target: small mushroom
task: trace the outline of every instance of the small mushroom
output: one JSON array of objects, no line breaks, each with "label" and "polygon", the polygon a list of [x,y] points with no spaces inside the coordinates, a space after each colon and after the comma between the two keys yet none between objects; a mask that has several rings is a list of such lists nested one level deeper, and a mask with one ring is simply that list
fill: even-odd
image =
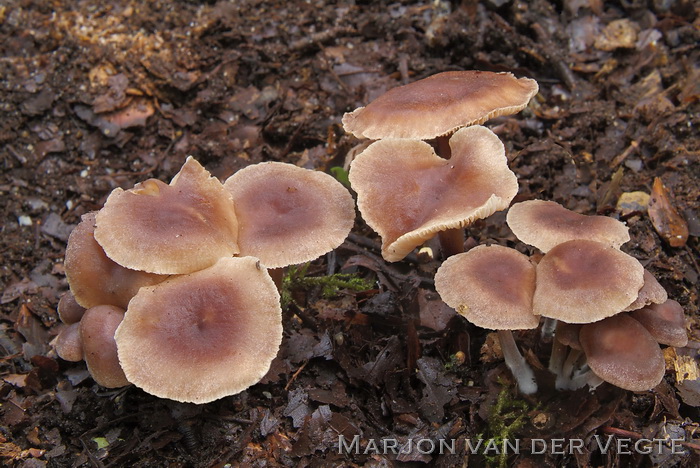
[{"label": "small mushroom", "polygon": [[480,124],[497,116],[516,113],[523,109],[539,89],[535,80],[525,78],[517,79],[510,73],[496,73],[480,71],[453,71],[440,73],[418,81],[391,89],[365,107],[361,107],[350,113],[345,114],[342,120],[345,130],[359,138],[379,139],[396,138],[402,139],[425,140],[447,135],[464,126]]},{"label": "small mushroom", "polygon": [[[155,284],[164,280],[165,276],[129,269],[119,265],[109,258],[94,238],[96,212],[91,212],[82,216],[81,221],[73,230],[69,237],[65,255],[64,266],[67,279],[73,296],[79,307],[89,308],[101,305],[113,305],[125,309],[129,301],[142,286]],[[59,314],[64,322],[69,323],[79,320],[83,313],[72,305],[69,296],[59,302]]]},{"label": "small mushroom", "polygon": [[124,310],[115,306],[103,305],[89,308],[85,313],[80,322],[80,333],[83,349],[83,354],[90,373],[95,381],[100,385],[107,388],[116,388],[130,384],[119,363],[115,338],[115,331],[124,318]]},{"label": "small mushroom", "polygon": [[211,266],[220,258],[238,254],[237,236],[238,226],[231,197],[220,182],[209,174],[194,158],[188,157],[180,172],[174,177],[169,185],[155,179],[147,180],[126,191],[118,188],[111,193],[104,206],[97,215],[95,237],[110,259],[127,268],[161,274],[185,274]]},{"label": "small mushroom", "polygon": [[224,186],[232,196],[239,225],[238,232],[238,242],[241,256],[253,256],[259,258],[265,267],[278,268],[313,260],[339,246],[348,235],[354,223],[355,213],[354,202],[348,190],[331,176],[322,172],[305,169],[290,164],[275,162],[266,162],[249,166],[237,172],[227,179]]},{"label": "small mushroom", "polygon": [[626,311],[633,311],[652,304],[662,304],[668,300],[667,292],[650,272],[645,269],[644,272],[644,284],[638,293],[637,299],[627,307],[622,310]]},{"label": "small mushroom", "polygon": [[57,308],[57,312],[62,322],[66,324],[71,324],[79,322],[83,315],[86,309],[77,302],[71,291],[67,291],[60,298]]},{"label": "small mushroom", "polygon": [[579,239],[585,239],[595,241],[618,248],[630,239],[627,227],[621,222],[607,216],[586,216],[567,209],[553,201],[531,200],[514,204],[509,210],[506,218],[508,225],[518,239],[525,243],[536,247],[542,251],[547,252],[557,245],[570,240]]},{"label": "small mushroom", "polygon": [[83,352],[82,341],[80,335],[80,323],[76,322],[66,326],[60,331],[53,343],[54,348],[59,357],[67,361],[74,362],[78,362],[83,360]]},{"label": "small mushroom", "polygon": [[120,363],[129,381],[151,394],[181,402],[204,403],[237,393],[256,383],[265,375],[278,351],[282,336],[280,297],[270,276],[257,259],[252,257],[223,258],[210,267],[191,274],[174,277],[154,286],[143,287],[131,301],[125,316],[115,335]]},{"label": "small mushroom", "polygon": [[645,327],[658,343],[676,347],[685,347],[688,343],[688,338],[685,325],[685,315],[682,306],[677,302],[670,299],[661,304],[652,304],[641,309],[630,312],[631,316],[638,321]]},{"label": "small mushroom", "polygon": [[526,256],[513,249],[500,246],[477,246],[466,253],[457,254],[445,260],[435,275],[435,286],[443,301],[472,323],[483,328],[497,330],[506,363],[511,370],[521,391],[526,394],[536,393],[537,387],[533,372],[520,353],[514,340],[511,330],[537,328],[540,318],[532,314],[532,299],[535,287],[535,268]]},{"label": "small mushroom", "polygon": [[619,314],[601,321],[585,325],[581,328],[580,341],[586,356],[588,365],[595,374],[602,379],[626,390],[637,391],[649,390],[659,384],[663,378],[665,371],[665,363],[663,355],[657,342],[639,322],[625,314]]},{"label": "small mushroom", "polygon": [[557,245],[546,253],[537,266],[537,284],[534,295],[533,306],[535,314],[557,319],[569,323],[590,323],[619,313],[635,299],[643,283],[643,268],[637,260],[615,248],[598,242],[587,240],[572,240]]},{"label": "small mushroom", "polygon": [[358,194],[358,207],[368,225],[382,236],[382,256],[388,261],[399,261],[419,245],[441,231],[463,227],[477,219],[481,219],[507,207],[518,190],[517,178],[508,167],[503,144],[493,132],[483,126],[472,126],[457,131],[451,138],[452,157],[449,161],[439,157],[426,142],[411,140],[383,140],[373,143],[352,162],[349,177],[353,188]]}]

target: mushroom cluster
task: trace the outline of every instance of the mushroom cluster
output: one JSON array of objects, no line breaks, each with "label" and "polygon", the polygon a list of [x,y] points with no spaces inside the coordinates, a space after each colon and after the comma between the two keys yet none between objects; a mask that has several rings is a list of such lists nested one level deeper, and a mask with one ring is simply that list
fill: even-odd
[{"label": "mushroom cluster", "polygon": [[557,388],[574,389],[587,384],[592,387],[605,381],[625,389],[638,391],[653,388],[663,379],[665,365],[659,345],[684,346],[687,342],[683,310],[676,302],[668,299],[665,291],[651,274],[634,258],[618,249],[630,238],[625,225],[615,219],[599,216],[585,216],[571,211],[554,202],[534,200],[512,205],[507,216],[508,224],[518,238],[545,253],[538,263],[513,249],[497,246],[482,246],[452,257],[443,263],[435,277],[436,289],[445,302],[478,326],[498,330],[506,361],[523,393],[533,393],[537,388],[531,371],[512,342],[512,335],[506,335],[502,330],[537,328],[540,316],[557,321],[549,369],[557,375]]},{"label": "mushroom cluster", "polygon": [[59,356],[72,362],[84,359],[97,384],[113,388],[131,383],[156,396],[184,402],[203,403],[240,392],[259,381],[268,370],[280,346],[282,335],[280,296],[267,268],[278,268],[315,259],[341,244],[354,223],[354,204],[350,193],[329,175],[281,163],[263,163],[246,167],[222,183],[190,157],[169,184],[150,178],[129,190],[115,189],[99,212],[86,214],[70,235],[66,251],[65,268],[70,290],[59,303],[59,315],[66,325],[53,343]]},{"label": "mushroom cluster", "polygon": [[369,104],[344,115],[343,120],[344,129],[357,137],[377,140],[365,148],[351,163],[349,179],[358,197],[358,207],[364,219],[382,238],[382,255],[388,261],[399,261],[419,245],[438,233],[444,257],[463,251],[463,227],[508,207],[518,190],[517,177],[508,167],[503,144],[493,132],[480,124],[493,117],[515,113],[523,109],[539,89],[536,81],[525,78],[516,79],[512,74],[475,71],[456,71],[442,73],[392,89]]}]

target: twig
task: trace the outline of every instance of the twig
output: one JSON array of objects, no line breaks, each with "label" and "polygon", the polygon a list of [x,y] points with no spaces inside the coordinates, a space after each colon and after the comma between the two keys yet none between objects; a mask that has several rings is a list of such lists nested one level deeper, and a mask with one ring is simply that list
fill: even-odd
[{"label": "twig", "polygon": [[303,364],[297,369],[288,382],[285,386],[285,391],[287,391],[288,390],[290,386],[302,371],[306,366],[310,360],[306,359]]}]

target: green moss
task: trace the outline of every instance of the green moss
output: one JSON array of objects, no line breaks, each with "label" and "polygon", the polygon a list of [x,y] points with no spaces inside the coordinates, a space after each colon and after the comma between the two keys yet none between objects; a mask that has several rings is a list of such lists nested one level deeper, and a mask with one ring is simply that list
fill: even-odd
[{"label": "green moss", "polygon": [[324,298],[331,298],[339,295],[341,290],[362,291],[370,289],[374,286],[374,282],[360,277],[356,274],[350,274],[338,273],[327,276],[306,276],[309,267],[309,263],[298,266],[290,266],[287,271],[283,281],[280,293],[281,297],[282,307],[286,307],[293,301],[291,292],[296,289],[307,290],[316,287],[321,287],[321,296]]},{"label": "green moss", "polygon": [[[526,416],[530,409],[527,402],[513,398],[508,387],[503,387],[494,406],[490,408],[487,424],[486,433],[479,436],[484,440],[489,439],[493,440],[497,447],[503,447],[504,441],[517,439],[516,432],[522,428],[526,422]],[[507,467],[507,461],[509,454],[506,450],[496,455],[484,455],[489,466],[496,466],[503,468]]]}]

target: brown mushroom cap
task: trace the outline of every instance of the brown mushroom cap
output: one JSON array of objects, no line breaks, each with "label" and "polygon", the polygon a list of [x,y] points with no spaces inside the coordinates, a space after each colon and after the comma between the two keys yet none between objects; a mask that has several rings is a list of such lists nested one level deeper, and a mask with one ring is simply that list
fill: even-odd
[{"label": "brown mushroom cap", "polygon": [[67,361],[78,362],[83,360],[83,351],[82,342],[80,334],[80,323],[76,322],[66,326],[59,332],[54,343],[53,344],[58,356]]},{"label": "brown mushroom cap", "polygon": [[474,248],[465,253],[457,254],[445,260],[435,275],[435,286],[443,301],[471,322],[480,327],[495,330],[533,329],[539,325],[539,317],[532,314],[532,299],[535,287],[535,266],[529,261],[528,257],[513,249],[496,245],[488,246],[481,245]]},{"label": "brown mushroom cap", "polygon": [[503,144],[493,132],[481,125],[459,129],[449,140],[452,156],[450,160],[441,159],[426,142],[411,140],[381,140],[372,144],[352,162],[349,179],[358,196],[358,207],[364,219],[382,238],[382,256],[389,261],[401,260],[417,246],[444,230],[463,227],[477,219],[485,218],[499,210],[505,209],[518,191],[517,176],[508,168]]},{"label": "brown mushroom cap", "polygon": [[677,302],[673,300],[668,300],[661,304],[652,304],[641,309],[630,312],[631,316],[642,324],[656,340],[659,343],[676,347],[683,347],[687,345],[688,341],[685,324],[685,315],[682,306]]},{"label": "brown mushroom cap", "polygon": [[510,73],[497,73],[478,71],[451,71],[437,74],[390,90],[366,106],[344,115],[342,120],[345,130],[359,138],[380,139],[392,138],[424,140],[446,135],[464,126],[480,124],[496,116],[516,113],[523,109],[538,91],[538,85],[534,80],[525,78],[517,79]]},{"label": "brown mushroom cap", "polygon": [[80,323],[80,333],[83,346],[84,359],[93,378],[99,385],[108,388],[116,388],[130,384],[119,363],[114,335],[117,328],[124,318],[124,310],[114,306],[103,305],[90,308],[85,313]]},{"label": "brown mushroom cap", "polygon": [[282,334],[280,298],[272,279],[255,257],[223,258],[211,267],[188,275],[175,277],[155,286],[142,288],[131,301],[126,315],[115,336],[118,347],[119,359],[129,381],[153,395],[183,402],[204,403],[237,393],[256,383],[265,375],[280,346]]},{"label": "brown mushroom cap", "polygon": [[555,339],[561,343],[574,349],[578,350],[582,349],[579,338],[580,331],[582,324],[572,324],[560,321],[558,321],[556,328]]},{"label": "brown mushroom cap", "polygon": [[644,284],[638,293],[637,299],[631,304],[623,310],[626,311],[631,311],[636,310],[651,304],[662,304],[668,300],[667,292],[650,272],[645,269],[644,272]]},{"label": "brown mushroom cap", "polygon": [[617,314],[634,300],[643,283],[643,268],[637,260],[615,248],[594,241],[584,240],[571,240],[558,245],[545,254],[537,266],[537,284],[533,301],[533,307],[536,314],[570,323],[590,323]]},{"label": "brown mushroom cap", "polygon": [[650,389],[659,384],[663,378],[665,371],[665,361],[658,344],[645,328],[638,322],[625,314],[620,314],[595,323],[587,324],[582,327],[580,334],[580,340],[587,359],[588,364],[595,374],[602,379],[619,387],[633,391],[642,391]]},{"label": "brown mushroom cap", "polygon": [[621,222],[607,216],[587,216],[572,211],[553,201],[532,200],[518,203],[510,207],[506,218],[509,226],[517,238],[525,243],[536,247],[544,252],[548,251],[558,244],[575,239],[584,239],[596,241],[618,248],[630,239],[627,227]]},{"label": "brown mushroom cap", "polygon": [[275,268],[311,261],[339,246],[345,239],[353,226],[355,215],[354,202],[348,190],[331,176],[322,172],[305,169],[290,164],[275,162],[266,162],[245,167],[227,179],[224,186],[232,195],[239,224],[238,241],[241,256],[257,256],[266,267]]},{"label": "brown mushroom cap", "polygon": [[117,263],[127,268],[162,274],[180,274],[189,273],[212,265],[219,258],[239,253],[236,241],[238,226],[231,197],[218,180],[211,176],[193,157],[188,157],[180,172],[174,177],[169,185],[155,179],[149,179],[126,191],[118,188],[111,193],[104,206],[98,213],[95,237],[108,256]]},{"label": "brown mushroom cap", "polygon": [[66,291],[60,298],[57,308],[58,315],[62,322],[66,324],[71,324],[79,322],[83,315],[86,309],[77,302],[74,295],[71,291]]},{"label": "brown mushroom cap", "polygon": [[[81,221],[70,234],[66,250],[64,265],[66,275],[72,294],[79,306],[87,308],[103,305],[113,305],[125,309],[129,301],[142,286],[155,284],[164,280],[165,276],[128,269],[117,264],[107,256],[94,237],[96,212],[92,212],[82,216]],[[59,314],[63,320],[78,321],[82,315],[77,313],[69,314],[66,308],[62,307],[63,299],[59,304]],[[69,303],[63,303],[67,308]]]}]

